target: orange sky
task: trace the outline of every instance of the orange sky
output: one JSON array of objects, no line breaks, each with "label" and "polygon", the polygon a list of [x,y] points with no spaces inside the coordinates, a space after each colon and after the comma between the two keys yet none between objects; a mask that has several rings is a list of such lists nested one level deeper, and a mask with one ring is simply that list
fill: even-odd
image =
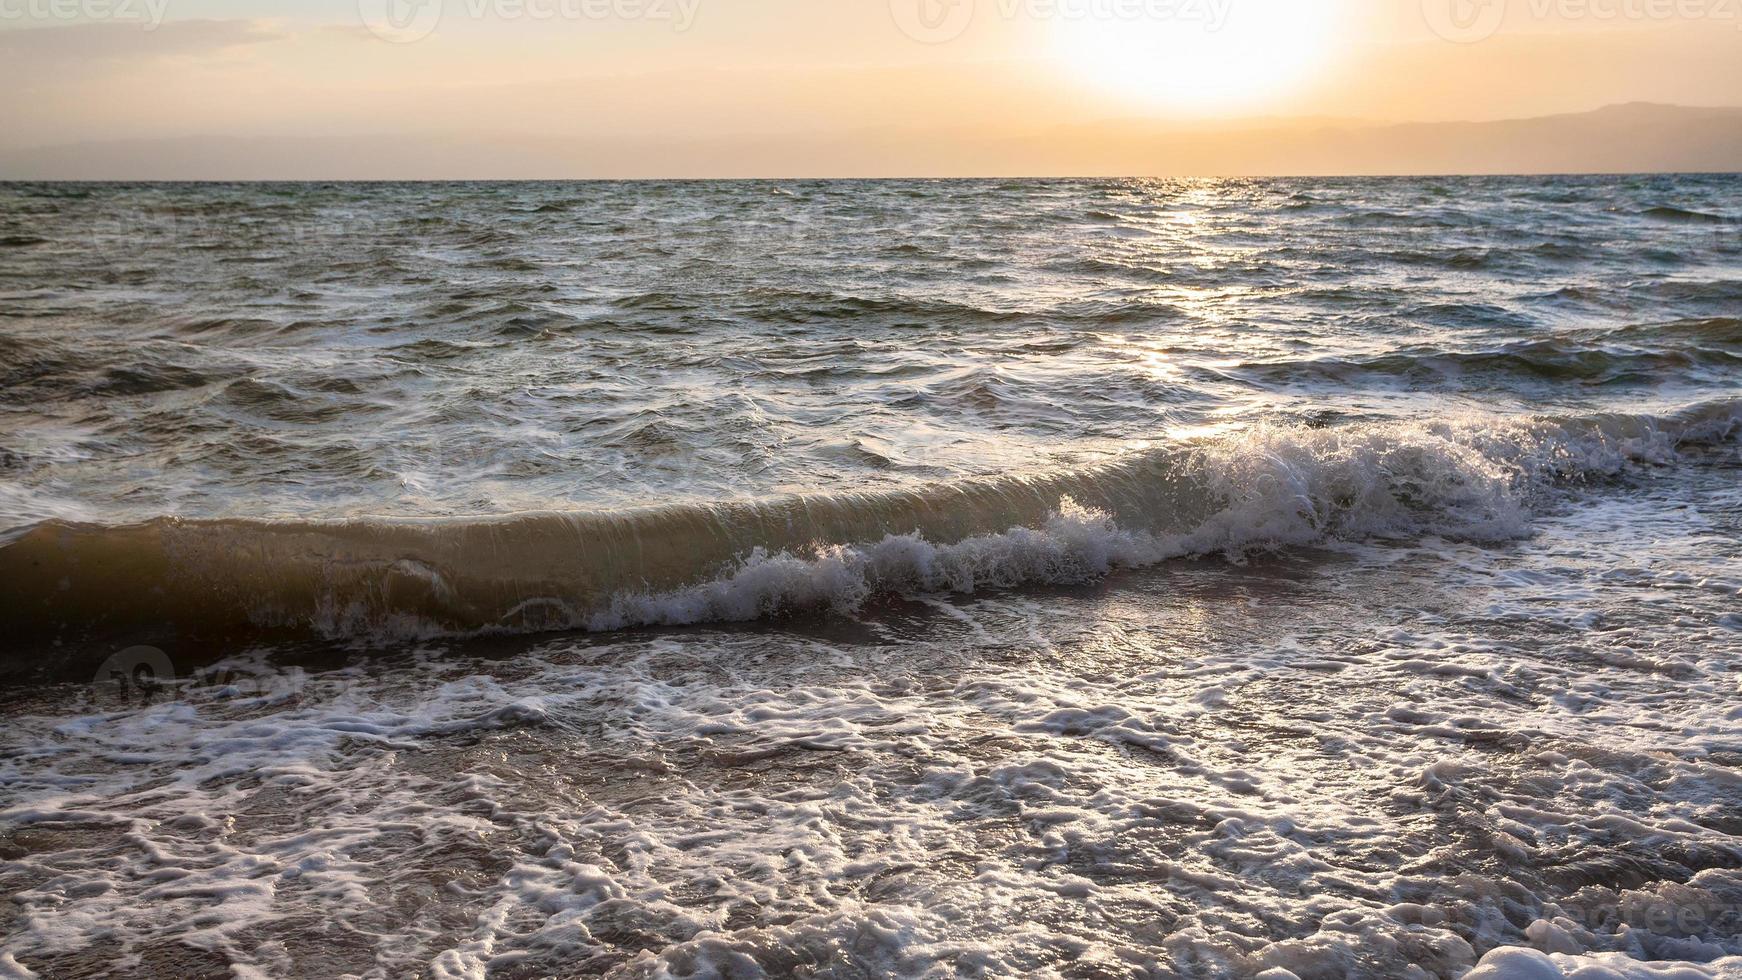
[{"label": "orange sky", "polygon": [[422,134],[489,142],[505,138],[578,139],[649,148],[624,166],[659,171],[659,146],[686,141],[828,136],[845,149],[901,137],[946,141],[1116,120],[1349,119],[1404,121],[1512,118],[1644,101],[1713,106],[1742,104],[1742,0],[302,0],[0,0],[0,80],[11,94],[0,106],[0,150],[111,140]]}]

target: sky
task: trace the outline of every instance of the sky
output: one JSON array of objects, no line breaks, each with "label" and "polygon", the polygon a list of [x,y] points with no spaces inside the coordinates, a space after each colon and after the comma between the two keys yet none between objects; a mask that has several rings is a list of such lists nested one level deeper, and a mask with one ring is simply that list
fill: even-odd
[{"label": "sky", "polygon": [[142,154],[182,146],[170,170],[246,146],[295,170],[342,158],[346,168],[413,170],[433,153],[462,169],[489,168],[489,149],[543,147],[541,159],[608,159],[611,175],[711,172],[696,157],[713,153],[720,173],[809,165],[878,171],[880,164],[944,172],[985,165],[1001,141],[1026,161],[1066,127],[1080,142],[1155,126],[1180,131],[1505,119],[1587,111],[1629,101],[1701,106],[1742,106],[1742,0],[0,0],[0,153],[71,147],[37,160],[68,160],[67,152]]}]

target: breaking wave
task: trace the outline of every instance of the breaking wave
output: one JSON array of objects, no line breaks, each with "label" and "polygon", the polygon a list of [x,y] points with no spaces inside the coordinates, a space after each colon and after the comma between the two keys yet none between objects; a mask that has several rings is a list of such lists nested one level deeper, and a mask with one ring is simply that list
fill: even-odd
[{"label": "breaking wave", "polygon": [[1727,443],[1742,430],[1742,400],[1725,399],[1670,414],[1511,419],[1482,416],[1435,422],[1354,423],[1330,428],[1270,425],[1141,452],[1107,465],[1071,472],[951,481],[904,490],[594,512],[521,514],[486,519],[297,521],[159,519],[126,527],[50,522],[16,533],[0,549],[0,584],[14,600],[7,647],[40,651],[51,640],[62,664],[8,664],[9,670],[76,666],[118,640],[145,642],[166,631],[178,640],[226,642],[267,633],[361,640],[744,621],[804,610],[854,611],[872,597],[1076,582],[1181,556],[1255,551],[1374,537],[1435,536],[1497,542],[1529,534],[1531,513],[1566,484],[1613,477],[1632,466],[1675,464],[1690,447]]}]

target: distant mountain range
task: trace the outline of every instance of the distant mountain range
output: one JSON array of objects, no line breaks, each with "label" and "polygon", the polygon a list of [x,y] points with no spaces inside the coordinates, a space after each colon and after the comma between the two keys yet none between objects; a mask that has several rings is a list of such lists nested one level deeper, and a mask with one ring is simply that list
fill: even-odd
[{"label": "distant mountain range", "polygon": [[1253,121],[1204,124],[1113,122],[1026,130],[900,129],[663,142],[501,135],[466,137],[441,134],[281,137],[208,136],[87,143],[0,152],[0,179],[474,179],[503,178],[905,176],[1462,174],[1691,171],[1742,171],[1742,108],[1704,108],[1632,103],[1582,113],[1488,122],[1381,124],[1350,122]]}]

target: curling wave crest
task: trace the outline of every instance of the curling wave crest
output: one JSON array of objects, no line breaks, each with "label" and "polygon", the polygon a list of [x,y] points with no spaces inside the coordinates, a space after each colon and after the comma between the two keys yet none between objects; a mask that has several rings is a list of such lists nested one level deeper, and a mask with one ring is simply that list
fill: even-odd
[{"label": "curling wave crest", "polygon": [[188,636],[269,631],[363,640],[750,620],[808,609],[851,612],[875,595],[936,593],[1077,582],[1186,555],[1227,554],[1378,537],[1436,536],[1478,542],[1504,541],[1529,534],[1533,511],[1554,505],[1564,487],[1623,475],[1631,466],[1685,463],[1701,447],[1732,440],[1742,427],[1742,403],[1728,398],[1666,414],[1524,419],[1482,415],[1439,421],[1386,421],[1319,428],[1270,424],[1145,450],[1113,463],[1073,472],[952,481],[901,491],[807,495],[758,501],[460,520],[253,521],[164,519],[121,528],[46,522],[0,547],[0,580],[20,599],[13,638],[56,638],[65,650],[168,623]]}]

